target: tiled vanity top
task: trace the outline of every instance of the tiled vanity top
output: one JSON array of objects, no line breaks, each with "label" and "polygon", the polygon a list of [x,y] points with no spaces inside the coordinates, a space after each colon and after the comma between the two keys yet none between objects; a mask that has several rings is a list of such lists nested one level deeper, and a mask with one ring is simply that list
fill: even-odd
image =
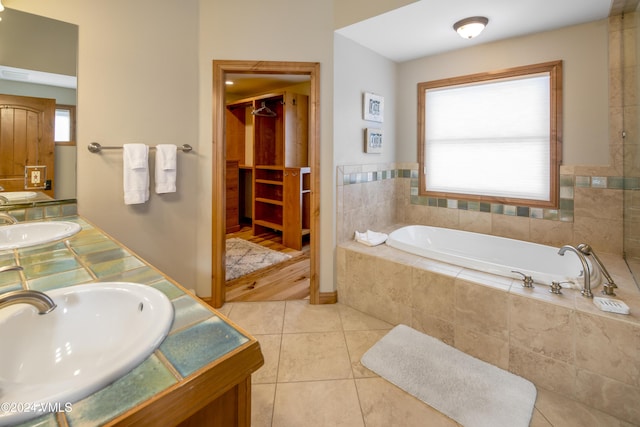
[{"label": "tiled vanity top", "polygon": [[[254,339],[231,325],[216,312],[170,281],[162,274],[80,217],[72,216],[54,219],[77,222],[83,227],[81,232],[65,242],[29,249],[0,251],[0,266],[18,264],[25,269],[21,272],[7,272],[0,274],[0,293],[25,288],[46,291],[56,288],[94,282],[118,281],[140,283],[155,287],[167,295],[174,305],[175,318],[169,334],[158,349],[143,363],[107,387],[72,405],[72,410],[64,415],[69,426],[94,426],[103,424],[121,415],[154,396],[167,391],[188,377],[197,375],[222,356],[240,348]],[[27,426],[59,426],[55,414],[50,414],[23,424]]]}]

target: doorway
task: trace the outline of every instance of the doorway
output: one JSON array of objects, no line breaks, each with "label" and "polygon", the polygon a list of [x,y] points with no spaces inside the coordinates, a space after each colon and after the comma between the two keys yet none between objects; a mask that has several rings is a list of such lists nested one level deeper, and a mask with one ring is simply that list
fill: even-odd
[{"label": "doorway", "polygon": [[226,94],[225,83],[229,74],[268,74],[308,76],[310,84],[309,99],[309,126],[308,149],[310,172],[309,185],[310,189],[309,206],[310,215],[309,220],[309,254],[310,258],[309,299],[311,304],[320,304],[318,284],[319,246],[318,234],[319,230],[319,68],[319,63],[304,62],[246,61],[222,60],[224,61],[213,61],[213,174],[212,223],[212,289],[211,304],[218,309],[226,300],[225,244],[226,228],[226,211],[225,176],[226,160],[225,127]]}]

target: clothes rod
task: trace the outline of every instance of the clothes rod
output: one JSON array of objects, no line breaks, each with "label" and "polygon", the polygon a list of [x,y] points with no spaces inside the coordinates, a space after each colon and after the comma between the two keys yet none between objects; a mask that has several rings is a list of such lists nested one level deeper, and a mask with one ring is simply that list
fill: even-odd
[{"label": "clothes rod", "polygon": [[[88,145],[88,150],[93,153],[98,153],[102,150],[109,149],[122,149],[122,146],[103,146],[97,142],[93,142]],[[188,144],[183,144],[182,146],[178,146],[177,149],[186,153],[192,151],[193,147]],[[149,149],[155,149],[156,147],[150,145]]]}]

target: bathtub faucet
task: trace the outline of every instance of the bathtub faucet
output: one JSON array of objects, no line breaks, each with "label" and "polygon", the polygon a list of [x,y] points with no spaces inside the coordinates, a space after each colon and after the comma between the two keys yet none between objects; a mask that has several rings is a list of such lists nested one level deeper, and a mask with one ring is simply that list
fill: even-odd
[{"label": "bathtub faucet", "polygon": [[581,294],[585,297],[592,298],[593,296],[591,289],[590,277],[591,275],[589,267],[584,254],[576,248],[570,245],[563,245],[558,252],[559,255],[564,256],[564,253],[568,250],[573,252],[577,255],[583,266],[584,284]]},{"label": "bathtub faucet", "polygon": [[614,290],[617,286],[599,258],[592,249],[590,245],[582,243],[576,247],[586,256],[591,256],[600,270],[604,276],[607,282],[603,287],[602,293],[606,295],[612,296],[616,296]]}]

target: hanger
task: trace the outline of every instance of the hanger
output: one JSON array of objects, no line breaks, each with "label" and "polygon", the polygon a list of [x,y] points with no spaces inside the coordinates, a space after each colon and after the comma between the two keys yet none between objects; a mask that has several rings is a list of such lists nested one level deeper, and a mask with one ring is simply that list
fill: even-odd
[{"label": "hanger", "polygon": [[263,101],[261,107],[257,109],[253,110],[251,114],[257,116],[271,117],[275,117],[277,116],[276,112],[275,112],[268,107],[267,107],[265,102]]}]

